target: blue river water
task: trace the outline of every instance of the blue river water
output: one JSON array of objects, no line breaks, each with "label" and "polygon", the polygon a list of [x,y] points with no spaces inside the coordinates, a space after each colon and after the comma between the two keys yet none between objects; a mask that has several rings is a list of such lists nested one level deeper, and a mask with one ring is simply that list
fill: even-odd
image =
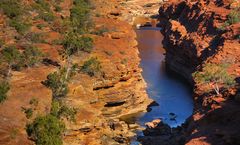
[{"label": "blue river water", "polygon": [[[139,124],[144,127],[144,124],[151,121],[155,119],[160,119],[172,127],[176,127],[184,123],[187,118],[192,114],[193,110],[193,103],[191,87],[182,79],[166,70],[165,63],[165,51],[161,43],[163,38],[159,28],[145,27],[138,30],[136,30],[138,43],[138,48],[140,53],[141,63],[140,65],[143,70],[142,74],[147,84],[147,92],[150,98],[151,98],[155,101],[157,105],[151,106],[149,112],[137,114],[136,116],[131,116],[131,119]],[[139,144],[134,138],[130,145],[137,145]],[[140,130],[137,134],[139,135],[143,135]]]},{"label": "blue river water", "polygon": [[139,42],[138,48],[140,53],[141,63],[141,67],[143,70],[142,74],[147,84],[147,92],[150,98],[156,101],[160,105],[151,107],[151,111],[143,114],[138,117],[135,121],[143,125],[147,122],[160,118],[166,123],[170,125],[171,127],[175,127],[182,124],[192,113],[193,109],[193,103],[191,87],[185,82],[180,78],[175,75],[170,73],[166,70],[165,63],[165,55],[164,57],[165,50],[164,50],[161,42],[163,38],[162,34],[160,32],[159,28],[148,28],[147,27],[137,30],[136,29],[138,44]]}]

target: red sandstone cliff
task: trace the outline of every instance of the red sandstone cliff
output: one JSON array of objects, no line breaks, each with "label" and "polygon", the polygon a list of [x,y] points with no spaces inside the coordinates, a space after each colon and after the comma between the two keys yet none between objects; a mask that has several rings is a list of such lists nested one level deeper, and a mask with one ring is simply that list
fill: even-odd
[{"label": "red sandstone cliff", "polygon": [[[164,36],[163,44],[166,50],[166,62],[169,69],[181,75],[195,85],[194,93],[195,109],[193,114],[189,120],[186,129],[186,144],[219,144],[240,144],[239,138],[240,124],[239,126],[240,117],[239,119],[240,113],[239,102],[237,102],[238,94],[236,89],[240,82],[240,57],[240,26],[239,19],[240,13],[239,8],[240,4],[239,1],[225,0],[215,0],[211,1],[207,0],[186,0],[178,1],[172,0],[165,3],[159,10],[160,25]],[[196,84],[192,78],[192,73],[201,70],[203,65],[207,63],[220,64],[225,63],[229,63],[228,73],[234,76],[237,84],[234,88],[223,91],[222,95],[217,95],[207,92],[205,88],[200,84]],[[233,23],[229,23],[233,12],[238,21]]]}]

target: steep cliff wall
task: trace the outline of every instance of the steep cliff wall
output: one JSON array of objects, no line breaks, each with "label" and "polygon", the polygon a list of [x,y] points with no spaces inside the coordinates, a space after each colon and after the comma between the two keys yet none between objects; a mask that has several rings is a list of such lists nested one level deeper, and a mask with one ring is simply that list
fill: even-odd
[{"label": "steep cliff wall", "polygon": [[[163,27],[162,31],[165,37],[163,41],[163,44],[166,50],[167,48],[166,61],[169,68],[174,71],[179,73],[191,82],[191,74],[198,69],[196,67],[204,63],[202,62],[209,61],[219,62],[224,61],[234,61],[236,65],[239,61],[237,57],[239,46],[239,23],[234,24],[225,26],[225,25],[228,20],[229,14],[236,9],[237,5],[237,1],[231,3],[227,1],[181,1],[179,2],[175,1],[171,1],[166,3],[161,7],[159,11],[160,19],[160,26]],[[237,75],[240,72],[233,72]]]},{"label": "steep cliff wall", "polygon": [[[186,135],[186,144],[239,144],[238,135],[239,126],[237,122],[240,120],[238,116],[240,112],[238,98],[237,89],[239,85],[240,69],[240,42],[239,1],[217,0],[210,1],[204,0],[181,0],[183,1],[170,0],[161,6],[159,10],[159,26],[163,27],[162,32],[164,36],[163,44],[166,51],[166,62],[169,69],[181,75],[194,85],[194,96],[195,107],[193,115],[189,119],[186,126],[184,126]],[[206,63],[215,64],[228,64],[229,66],[227,70],[235,79],[237,83],[235,87],[231,89],[222,88],[222,95],[216,95],[216,93],[209,91],[209,86],[207,87],[202,84],[193,83],[196,81],[192,78],[192,73],[199,71],[203,71],[202,68]],[[233,16],[236,21],[232,22]]]}]

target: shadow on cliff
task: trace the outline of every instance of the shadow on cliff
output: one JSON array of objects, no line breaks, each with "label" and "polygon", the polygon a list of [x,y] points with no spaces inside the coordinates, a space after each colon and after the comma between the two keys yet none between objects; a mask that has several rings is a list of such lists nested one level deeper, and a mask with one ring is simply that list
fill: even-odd
[{"label": "shadow on cliff", "polygon": [[193,128],[195,133],[191,134],[187,141],[188,142],[192,139],[196,139],[201,137],[204,141],[209,143],[213,145],[240,145],[240,136],[239,132],[240,128],[240,103],[231,98],[226,101],[221,103],[220,108],[210,111],[208,111],[205,115],[200,113],[200,114],[205,116],[189,125],[188,131],[193,132]]},{"label": "shadow on cliff", "polygon": [[225,38],[224,38],[220,35],[219,35],[215,37],[210,41],[210,43],[209,47],[205,48],[202,52],[200,57],[203,61],[210,57],[215,55],[219,50],[219,47],[224,45]]}]

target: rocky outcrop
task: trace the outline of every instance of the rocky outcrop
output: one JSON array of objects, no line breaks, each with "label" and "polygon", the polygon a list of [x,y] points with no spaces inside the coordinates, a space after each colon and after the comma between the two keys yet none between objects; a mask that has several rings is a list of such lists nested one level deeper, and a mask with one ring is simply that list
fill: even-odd
[{"label": "rocky outcrop", "polygon": [[[185,132],[186,142],[185,143],[190,145],[195,144],[239,144],[237,131],[240,126],[236,124],[239,120],[238,114],[239,110],[239,102],[236,101],[238,97],[236,93],[240,82],[239,78],[240,74],[240,59],[237,57],[240,55],[239,30],[240,23],[231,24],[227,24],[231,16],[230,15],[233,11],[237,11],[239,14],[239,1],[235,1],[221,0],[223,1],[187,0],[179,1],[171,0],[161,6],[159,10],[159,26],[162,27],[162,32],[164,36],[163,44],[166,51],[166,59],[167,67],[171,70],[182,76],[194,85],[194,102],[195,106],[193,115],[188,119],[187,124],[184,128]],[[208,92],[206,87],[201,84],[195,84],[191,74],[199,70],[200,70],[205,63],[209,63],[222,64],[227,63],[229,64],[228,73],[234,76],[237,83],[237,86],[233,89],[227,89],[220,95],[215,95],[214,93]]]},{"label": "rocky outcrop", "polygon": [[[236,64],[240,62],[239,61],[236,56],[239,54],[238,47],[239,49],[239,40],[235,38],[238,29],[240,24],[235,24],[231,26],[226,26],[226,30],[222,31],[221,32],[220,28],[227,20],[228,14],[234,9],[230,9],[230,2],[226,1],[216,1],[211,2],[203,1],[188,1],[186,0],[178,2],[173,0],[164,4],[159,10],[159,17],[160,21],[159,26],[163,27],[162,31],[164,35],[163,45],[166,50],[166,61],[167,65],[171,70],[176,72],[180,74],[192,83],[191,74],[196,71],[198,66],[202,64],[206,61],[213,61],[217,62],[226,61],[231,58]],[[237,55],[230,55],[231,53],[233,53]],[[239,75],[239,72],[235,74],[235,75]]]},{"label": "rocky outcrop", "polygon": [[184,131],[182,127],[172,128],[168,125],[164,123],[159,119],[156,119],[151,122],[145,123],[146,127],[147,128],[143,131],[144,135],[145,136],[142,136],[138,137],[138,140],[144,145],[160,145],[158,144],[165,145],[183,145],[185,141]]}]

